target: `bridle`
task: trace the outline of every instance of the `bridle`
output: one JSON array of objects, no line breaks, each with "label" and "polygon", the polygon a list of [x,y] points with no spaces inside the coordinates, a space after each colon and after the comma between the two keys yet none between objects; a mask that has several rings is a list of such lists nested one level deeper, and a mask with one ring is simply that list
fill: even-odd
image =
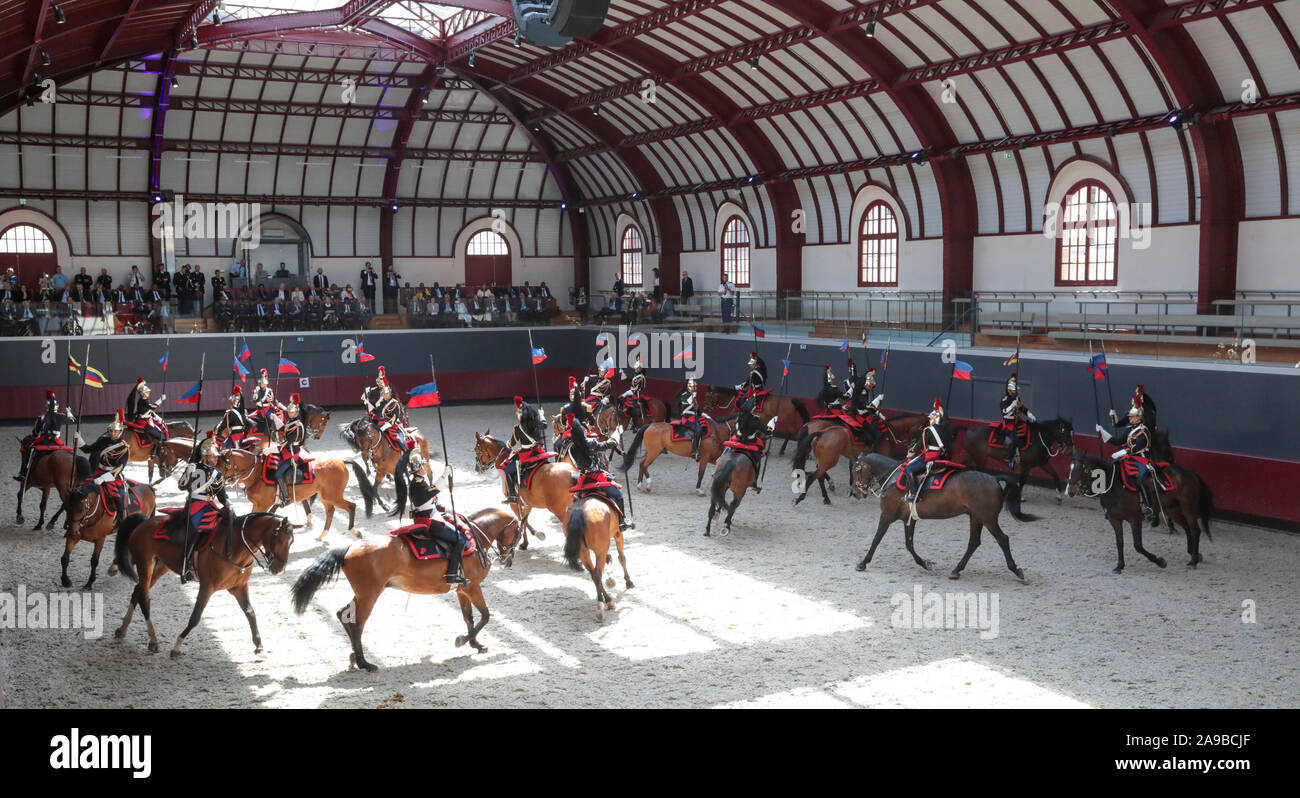
[{"label": "bridle", "polygon": [[81,503],[87,501],[93,493],[94,500],[90,510],[82,513],[76,524],[76,530],[79,532],[88,526],[93,526],[93,520],[97,520],[96,516],[101,509],[101,486],[95,486],[94,490],[87,492],[77,492],[81,497]]},{"label": "bridle", "polygon": [[731,398],[724,403],[720,402],[718,398],[722,395],[722,392],[715,388],[708,392],[715,397],[713,401],[713,406],[718,409],[727,410],[733,406],[739,397],[738,393],[732,394]]},{"label": "bridle", "polygon": [[[261,567],[269,572],[273,555],[269,552],[279,541],[281,536],[289,527],[289,522],[287,518],[280,517],[273,532],[255,549],[248,541],[246,531],[250,518],[247,514],[242,520],[240,526],[240,541],[245,551],[249,553],[251,560],[248,564],[242,565],[234,561],[229,554],[219,554],[235,568],[241,576],[256,565]],[[259,551],[263,553],[263,557],[259,558]]]},{"label": "bridle", "polygon": [[[1102,461],[1098,467],[1105,471],[1109,466],[1108,480],[1105,489],[1100,492],[1091,492],[1082,486],[1082,479],[1078,483],[1078,490],[1079,494],[1089,498],[1096,498],[1109,493],[1112,489],[1118,468]],[[1072,485],[1076,485],[1075,475],[1076,471],[1081,465],[1083,461],[1075,459],[1071,463],[1070,473],[1067,479],[1067,488]]]},{"label": "bridle", "polygon": [[[226,466],[220,469],[223,479],[227,485],[243,484],[247,480],[256,472],[259,458],[256,454],[238,448],[225,452],[217,457],[218,463],[224,462]],[[235,471],[234,458],[230,456],[233,451],[244,451],[249,455],[251,462],[248,472],[240,476]]]},{"label": "bridle", "polygon": [[[508,450],[504,443],[488,435],[480,435],[476,441],[475,450],[475,472],[479,474],[486,472],[489,468],[498,463],[503,459]],[[487,449],[487,445],[495,445],[499,447],[499,452],[495,455],[491,455]]]}]

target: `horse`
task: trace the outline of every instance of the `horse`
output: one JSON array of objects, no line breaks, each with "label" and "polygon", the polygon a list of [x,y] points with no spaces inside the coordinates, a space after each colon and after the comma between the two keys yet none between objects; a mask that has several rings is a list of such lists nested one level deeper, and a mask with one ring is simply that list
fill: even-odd
[{"label": "horse", "polygon": [[[394,474],[405,453],[396,451],[387,441],[384,434],[375,423],[364,417],[338,426],[340,434],[353,450],[361,454],[363,462],[367,467],[367,472],[372,466],[375,474],[374,485],[377,491],[384,479]],[[408,432],[408,436],[413,437],[416,442],[417,448],[426,462],[425,471],[426,477],[432,479],[433,475],[429,462],[429,448],[427,440],[423,434],[411,427]]]},{"label": "horse", "polygon": [[639,424],[624,408],[624,400],[620,396],[612,405],[616,415],[614,425],[635,431],[653,422],[663,422],[668,420],[669,410],[667,403],[654,397],[643,395],[639,397],[646,403],[647,409]]},{"label": "horse", "polygon": [[[291,488],[290,502],[302,502],[308,528],[313,527],[312,500],[319,494],[326,513],[325,525],[316,541],[323,541],[328,534],[336,506],[346,508],[349,516],[347,532],[358,538],[360,534],[355,528],[355,504],[343,496],[348,483],[348,466],[352,468],[360,483],[367,518],[372,517],[375,495],[359,464],[352,460],[325,459],[312,462],[314,477],[312,483],[295,485]],[[278,486],[266,484],[262,477],[265,455],[232,448],[215,455],[215,466],[219,474],[228,482],[241,485],[255,512],[272,512],[279,507]]]},{"label": "horse", "polygon": [[305,426],[315,440],[320,440],[329,422],[330,412],[315,404],[307,404],[302,406],[302,417]]},{"label": "horse", "polygon": [[[273,575],[285,570],[294,536],[288,519],[270,513],[252,513],[224,521],[213,531],[211,543],[195,557],[199,587],[188,624],[169,653],[174,657],[181,656],[183,643],[197,625],[210,598],[217,591],[224,590],[233,595],[249,622],[256,653],[263,653],[263,648],[247,586],[254,565],[261,565]],[[115,638],[121,640],[125,635],[138,605],[146,621],[149,637],[148,652],[159,653],[160,645],[151,617],[150,590],[167,571],[182,573],[184,569],[182,543],[153,537],[156,529],[175,518],[175,523],[186,524],[183,512],[172,516],[163,515],[151,517],[136,513],[124,519],[116,540],[114,561],[121,573],[137,583],[121,625],[115,632]],[[258,551],[267,559],[259,563]]]},{"label": "horse", "polygon": [[[831,470],[837,465],[841,457],[848,459],[851,485],[853,464],[857,456],[868,453],[866,445],[860,443],[845,424],[827,419],[813,419],[800,430],[794,455],[792,488],[796,494],[793,504],[798,505],[807,495],[809,483],[806,464],[810,453],[818,463],[812,478],[821,490],[825,505],[831,504],[827,491],[827,484]],[[879,436],[869,451],[893,458],[902,458],[926,426],[926,419],[917,415],[896,416],[886,422],[887,431]]]},{"label": "horse", "polygon": [[[519,502],[514,508],[523,528],[523,540],[519,547],[522,551],[528,549],[528,516],[533,508],[540,507],[549,511],[563,526],[567,521],[567,512],[574,499],[569,489],[577,485],[577,470],[573,465],[563,462],[549,462],[537,466],[527,481],[520,479],[517,489]],[[481,474],[503,462],[509,450],[505,443],[490,436],[490,429],[481,434],[475,432],[475,472]],[[533,533],[541,540],[545,540],[545,534],[533,528]],[[505,494],[504,478],[502,488]]]},{"label": "horse", "polygon": [[[66,588],[73,586],[68,574],[71,553],[79,540],[94,544],[90,563],[90,578],[81,590],[89,591],[96,580],[97,569],[106,538],[117,530],[109,510],[113,508],[105,506],[99,486],[81,484],[69,492],[62,507],[65,513],[65,549],[61,559],[61,585]],[[148,484],[135,483],[128,485],[138,492],[139,506],[136,512],[152,515],[156,502],[155,493]],[[115,566],[110,568],[110,576],[118,570]],[[132,514],[128,500],[127,514]]]},{"label": "horse", "polygon": [[[153,448],[149,444],[141,445],[135,429],[127,428],[123,433],[122,439],[127,442],[129,449],[129,462],[147,462],[147,480],[150,485],[156,485],[172,473],[179,463],[188,460],[193,448],[193,439],[189,437],[181,437],[169,438],[163,441],[160,450],[161,454],[156,459],[153,455]],[[159,478],[154,480],[154,464],[158,464]]]},{"label": "horse", "polygon": [[[296,614],[302,615],[318,589],[342,571],[353,590],[353,598],[335,614],[347,633],[352,649],[350,664],[373,673],[379,668],[365,659],[362,642],[364,627],[380,594],[389,586],[418,595],[447,593],[453,588],[445,581],[446,559],[419,560],[415,558],[406,542],[396,535],[383,539],[370,538],[324,552],[302,572],[290,590]],[[468,642],[480,654],[487,650],[476,637],[488,622],[490,615],[481,586],[491,567],[488,551],[495,543],[500,560],[508,563],[520,538],[521,525],[514,516],[498,507],[480,510],[467,519],[477,546],[476,554],[463,558],[464,573],[470,584],[455,587],[468,632],[454,640],[457,648]],[[478,607],[482,621],[474,624],[473,607]]]},{"label": "horse", "polygon": [[[750,457],[742,451],[732,450],[715,469],[710,491],[710,503],[704,536],[711,536],[711,524],[716,512],[723,507],[727,508],[723,536],[730,534],[732,518],[747,490],[752,487],[759,493],[762,488],[756,485],[758,473]],[[729,505],[726,501],[726,491],[731,490],[733,499]]]},{"label": "horse", "polygon": [[[628,472],[643,442],[646,448],[646,453],[640,464],[635,486],[648,493],[652,488],[652,480],[649,474],[649,466],[665,451],[686,458],[691,458],[692,442],[689,438],[679,441],[672,441],[672,425],[667,422],[656,421],[639,428],[624,456],[621,466],[624,475]],[[716,462],[723,451],[723,444],[733,432],[735,415],[724,419],[710,419],[710,433],[700,440],[700,457],[695,488],[697,495],[705,495],[701,487],[704,474],[708,466]]]},{"label": "horse", "polygon": [[585,567],[596,585],[596,621],[603,621],[605,609],[614,610],[616,604],[605,588],[615,586],[612,574],[607,581],[602,581],[603,567],[612,561],[608,551],[610,540],[614,539],[627,590],[632,589],[634,585],[627,570],[624,549],[624,538],[620,528],[618,512],[605,499],[592,495],[577,499],[568,509],[568,517],[565,522],[565,539],[564,556],[566,564],[576,572]]},{"label": "horse", "polygon": [[[1030,433],[1030,442],[1028,448],[1021,452],[1019,466],[1019,487],[1023,488],[1031,471],[1036,467],[1052,477],[1059,503],[1064,497],[1064,483],[1051,465],[1051,458],[1062,453],[1072,453],[1074,449],[1072,423],[1063,417],[1044,422],[1028,422]],[[1001,444],[989,444],[990,434],[1001,436],[1002,432],[997,430],[997,425],[985,425],[957,430],[956,438],[961,439],[964,433],[963,457],[960,463],[981,470],[990,456],[1005,457],[1006,449]]]},{"label": "horse", "polygon": [[[22,507],[25,492],[33,488],[41,490],[39,509],[40,515],[33,530],[53,529],[55,521],[64,510],[63,505],[74,482],[80,482],[90,476],[91,468],[88,459],[71,451],[60,450],[43,454],[31,465],[26,479],[18,486],[16,524],[25,523]],[[55,490],[59,500],[60,507],[46,524],[45,515],[50,489]],[[29,444],[31,435],[22,441]]]},{"label": "horse", "polygon": [[[765,426],[772,417],[779,419],[774,434],[784,440],[779,454],[783,456],[790,440],[794,440],[800,428],[810,420],[809,412],[803,401],[794,397],[773,392],[765,397],[762,406],[754,413]],[[708,386],[703,410],[714,408],[726,410],[734,406],[738,395],[734,389],[721,386]]]},{"label": "horse", "polygon": [[[1035,516],[1021,512],[1021,486],[1006,475],[993,475],[973,470],[956,470],[948,476],[942,487],[926,489],[914,507],[919,518],[944,519],[966,513],[970,520],[970,535],[967,550],[959,563],[949,574],[949,579],[958,579],[980,543],[982,530],[987,527],[1001,547],[1008,568],[1023,582],[1028,581],[1013,559],[1008,537],[1000,527],[998,519],[1004,503],[1015,520],[1026,522],[1037,520]],[[903,520],[906,549],[921,567],[929,571],[934,563],[919,556],[913,544],[916,521],[912,517],[911,507],[904,501],[904,491],[897,489],[895,483],[902,465],[900,461],[874,453],[859,456],[855,462],[852,489],[857,496],[880,486],[880,511],[877,531],[868,551],[855,569],[864,571],[889,527],[896,521]]]},{"label": "horse", "polygon": [[[1079,494],[1100,500],[1106,518],[1115,532],[1117,553],[1116,573],[1122,573],[1125,566],[1123,546],[1123,522],[1129,522],[1135,550],[1160,567],[1166,568],[1165,560],[1145,550],[1142,545],[1143,512],[1138,494],[1124,487],[1118,463],[1107,458],[1076,452],[1072,460],[1066,491],[1071,496]],[[1209,521],[1214,512],[1212,492],[1199,476],[1190,470],[1171,465],[1160,470],[1169,475],[1174,488],[1168,492],[1156,487],[1161,507],[1171,524],[1176,522],[1184,528],[1190,559],[1186,566],[1194,568],[1204,559],[1199,552],[1199,539],[1202,531],[1210,541]]]}]

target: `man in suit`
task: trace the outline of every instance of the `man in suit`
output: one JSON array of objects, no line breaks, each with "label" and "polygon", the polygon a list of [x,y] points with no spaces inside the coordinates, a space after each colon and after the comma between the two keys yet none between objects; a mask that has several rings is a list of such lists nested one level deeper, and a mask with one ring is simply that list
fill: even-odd
[{"label": "man in suit", "polygon": [[542,281],[538,289],[539,296],[543,299],[552,299],[553,297],[545,281]]},{"label": "man in suit", "polygon": [[96,282],[105,293],[111,292],[113,287],[112,278],[108,273],[107,268],[101,268],[101,274],[96,278]]},{"label": "man in suit", "polygon": [[211,285],[214,301],[224,290],[227,284],[226,280],[220,269],[215,269],[211,281]]},{"label": "man in suit", "polygon": [[680,292],[680,299],[683,304],[689,303],[695,292],[692,278],[690,276],[688,271],[683,271]]},{"label": "man in suit", "polygon": [[383,297],[384,311],[388,313],[393,313],[397,312],[398,302],[398,294],[401,284],[401,275],[397,274],[394,268],[386,265],[383,280]]},{"label": "man in suit", "polygon": [[78,287],[82,296],[89,296],[94,284],[93,278],[87,274],[86,267],[81,267],[79,273],[73,277],[74,284]]},{"label": "man in suit", "polygon": [[378,282],[379,276],[373,267],[372,262],[367,261],[363,269],[360,273],[359,282],[363,296],[368,302],[373,304],[375,295],[376,286]]},{"label": "man in suit", "polygon": [[323,269],[319,266],[316,273],[312,278],[312,288],[322,296],[329,288],[329,283],[328,279],[323,273]]}]

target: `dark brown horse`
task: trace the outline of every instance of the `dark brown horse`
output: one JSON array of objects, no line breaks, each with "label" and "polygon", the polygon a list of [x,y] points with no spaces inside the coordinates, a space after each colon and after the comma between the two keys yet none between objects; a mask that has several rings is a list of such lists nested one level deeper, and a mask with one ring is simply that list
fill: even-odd
[{"label": "dark brown horse", "polygon": [[[147,466],[148,481],[150,485],[156,485],[172,473],[178,464],[186,461],[190,456],[193,446],[193,439],[189,437],[171,437],[162,442],[158,455],[155,458],[151,444],[141,445],[135,431],[128,428],[123,433],[122,439],[127,442],[129,449],[129,462],[145,462]],[[158,469],[159,475],[155,481],[154,475],[155,465]],[[186,429],[190,426],[185,424]]]},{"label": "dark brown horse", "polygon": [[[513,507],[523,527],[523,539],[519,548],[525,550],[529,547],[527,534],[530,529],[541,540],[545,540],[545,534],[529,526],[528,517],[533,508],[541,508],[550,512],[562,525],[566,523],[568,508],[573,502],[573,495],[569,490],[577,484],[577,469],[572,465],[563,461],[547,463],[537,466],[526,486],[522,478],[517,488],[519,503]],[[489,430],[482,434],[475,432],[475,472],[481,474],[498,466],[506,457],[508,450],[505,443],[491,436]],[[507,493],[503,476],[502,481],[502,492]]]},{"label": "dark brown horse", "polygon": [[[1124,568],[1123,523],[1129,522],[1135,550],[1160,567],[1166,567],[1165,560],[1145,550],[1142,544],[1143,511],[1138,494],[1125,488],[1118,464],[1107,458],[1076,452],[1072,460],[1067,486],[1068,496],[1081,495],[1099,499],[1107,519],[1116,534],[1117,564],[1113,572],[1121,573]],[[1185,531],[1189,558],[1188,567],[1196,567],[1203,559],[1199,552],[1199,539],[1202,532],[1210,539],[1209,521],[1214,512],[1213,498],[1209,487],[1192,471],[1171,464],[1160,470],[1169,475],[1174,487],[1168,491],[1157,488],[1161,508],[1170,522],[1179,524]]]},{"label": "dark brown horse", "polygon": [[[90,476],[91,468],[87,458],[69,451],[60,450],[43,454],[31,465],[26,480],[18,485],[16,523],[22,525],[25,521],[22,508],[24,494],[27,490],[36,489],[42,491],[39,509],[40,515],[34,529],[53,529],[55,521],[63,511],[63,505],[72,486]],[[59,499],[59,508],[46,524],[45,517],[48,498],[51,490],[55,491]],[[30,443],[31,435],[22,442]]]},{"label": "dark brown horse", "polygon": [[[109,510],[117,511],[115,507],[106,507],[99,487],[92,484],[75,487],[68,495],[64,503],[65,517],[65,549],[61,559],[61,583],[64,588],[73,586],[67,572],[71,554],[78,541],[85,541],[94,545],[90,563],[90,577],[82,590],[90,590],[96,579],[97,569],[106,538],[115,531],[115,517]],[[130,488],[134,490],[138,499],[138,506],[132,508],[129,498],[127,502],[127,514],[142,513],[147,517],[154,513],[156,497],[152,489],[147,484],[130,484]]]},{"label": "dark brown horse", "polygon": [[627,571],[623,535],[619,525],[618,513],[604,499],[588,496],[577,500],[568,508],[568,518],[565,523],[565,562],[575,571],[585,567],[591,576],[596,588],[596,619],[603,622],[605,610],[615,610],[615,602],[606,589],[614,586],[614,577],[602,580],[603,568],[612,560],[608,552],[611,539],[615,542],[619,561],[623,571],[626,589],[632,589],[634,585]]},{"label": "dark brown horse", "polygon": [[302,417],[306,428],[315,440],[320,440],[329,423],[330,412],[315,404],[307,404],[302,406]]},{"label": "dark brown horse", "polygon": [[[652,492],[652,482],[649,472],[650,465],[665,451],[686,458],[691,457],[693,443],[690,438],[679,441],[672,441],[672,425],[666,422],[656,421],[638,429],[632,442],[625,454],[621,467],[624,474],[629,471],[639,449],[644,442],[646,453],[639,466],[635,486],[646,492]],[[723,419],[710,419],[710,433],[701,439],[699,449],[700,457],[695,488],[697,495],[706,495],[701,487],[704,474],[708,466],[716,462],[723,451],[723,444],[731,435],[734,430],[734,416]]]},{"label": "dark brown horse", "polygon": [[[394,474],[404,454],[395,449],[389,444],[379,426],[369,419],[364,417],[347,424],[340,424],[338,428],[342,436],[352,449],[360,454],[367,473],[372,469],[375,475],[374,482],[376,490],[381,487],[384,480]],[[433,475],[429,459],[429,448],[427,440],[423,434],[411,427],[408,435],[414,438],[417,449],[425,460],[425,478],[433,479]]]},{"label": "dark brown horse", "polygon": [[[1074,452],[1073,429],[1070,421],[1061,417],[1043,422],[1028,422],[1030,442],[1027,449],[1020,453],[1018,485],[1023,489],[1032,470],[1038,468],[1050,476],[1057,491],[1058,502],[1063,498],[1065,485],[1051,464],[1051,458],[1062,453],[1069,454]],[[999,441],[1002,432],[995,432],[996,424],[957,429],[955,438],[963,442],[962,464],[982,470],[991,456],[1002,460],[1007,454],[1007,449],[999,443],[990,444],[990,434]]]},{"label": "dark brown horse", "polygon": [[[311,501],[319,494],[326,513],[324,528],[316,540],[323,541],[328,534],[336,507],[346,509],[349,515],[347,532],[358,538],[360,534],[355,528],[356,505],[343,495],[349,480],[348,469],[350,465],[358,479],[365,504],[367,518],[371,517],[375,495],[359,464],[351,460],[324,459],[312,461],[313,482],[293,486],[290,495],[290,502],[300,502],[306,515],[306,525],[309,530],[314,524]],[[214,465],[224,480],[242,486],[254,512],[273,512],[280,507],[278,487],[266,483],[262,475],[266,455],[233,448],[215,455]]]},{"label": "dark brown horse", "polygon": [[[730,535],[732,518],[747,490],[752,487],[757,492],[761,492],[761,487],[757,486],[758,474],[751,458],[744,451],[730,450],[723,455],[720,463],[715,469],[710,491],[710,503],[704,536],[711,536],[711,524],[715,515],[721,508],[726,507],[723,536]],[[726,500],[726,494],[729,489],[733,500],[728,504]]]},{"label": "dark brown horse", "polygon": [[[372,672],[378,667],[366,660],[362,644],[364,627],[380,595],[388,586],[418,595],[449,593],[453,586],[445,581],[447,559],[418,560],[406,542],[396,535],[383,538],[370,538],[324,552],[304,570],[291,588],[295,611],[302,615],[319,588],[336,577],[341,570],[355,594],[336,614],[348,635],[352,648],[351,665]],[[520,536],[520,523],[509,513],[496,507],[477,512],[467,519],[477,546],[475,554],[462,559],[464,574],[470,583],[456,586],[456,594],[468,631],[454,640],[457,647],[468,643],[480,653],[487,649],[477,641],[477,635],[488,622],[490,613],[482,592],[482,583],[490,571],[489,549],[495,543],[500,560],[508,561]],[[480,611],[481,621],[475,625],[473,613],[475,607]]]},{"label": "dark brown horse", "polygon": [[[793,461],[792,484],[796,505],[806,497],[810,481],[815,481],[820,489],[825,504],[831,504],[827,491],[828,481],[833,492],[835,486],[829,475],[842,457],[848,459],[851,485],[853,464],[857,456],[868,453],[867,446],[859,441],[845,424],[827,419],[813,419],[800,430]],[[879,436],[870,451],[900,460],[919,437],[926,424],[926,418],[914,415],[892,417],[886,423],[886,432]],[[806,463],[810,453],[818,465],[809,479]]]},{"label": "dark brown horse", "polygon": [[641,398],[646,404],[649,410],[638,420],[632,417],[623,407],[623,399],[620,397],[613,400],[616,412],[615,425],[634,431],[654,422],[663,422],[667,420],[669,409],[667,404],[662,400],[644,394]]},{"label": "dark brown horse", "polygon": [[[998,518],[1005,503],[1013,517],[1022,522],[1035,521],[1035,516],[1021,512],[1020,486],[1008,476],[995,476],[975,470],[960,470],[949,475],[942,487],[924,490],[915,506],[918,518],[943,519],[965,514],[971,519],[968,547],[960,562],[948,576],[957,580],[980,543],[982,530],[987,527],[1002,549],[1008,567],[1022,582],[1027,580],[1013,558],[1008,537],[999,526]],[[868,551],[857,566],[857,571],[864,571],[889,527],[896,521],[903,521],[906,549],[923,569],[930,570],[934,563],[922,558],[914,548],[915,521],[912,517],[912,507],[904,499],[904,492],[895,486],[902,462],[877,454],[858,456],[854,466],[853,489],[856,494],[880,490],[880,511],[877,531]]]},{"label": "dark brown horse", "polygon": [[[256,654],[263,651],[255,614],[250,601],[248,584],[254,565],[260,565],[273,574],[284,572],[294,536],[288,519],[268,513],[253,513],[228,520],[217,527],[207,548],[197,554],[196,565],[199,587],[189,621],[169,654],[180,657],[185,640],[198,624],[208,601],[215,592],[225,590],[234,596],[249,623]],[[174,516],[161,515],[150,518],[137,513],[124,520],[115,545],[115,563],[123,574],[137,583],[121,625],[115,632],[115,638],[123,639],[138,605],[147,623],[149,638],[148,651],[155,654],[161,649],[152,620],[150,590],[167,571],[182,572],[182,543],[154,537],[155,530]],[[177,513],[174,523],[187,523],[182,513]]]},{"label": "dark brown horse", "polygon": [[[774,417],[778,419],[774,434],[784,440],[779,454],[784,455],[789,441],[795,440],[799,431],[810,419],[809,411],[802,400],[786,395],[779,394],[774,391],[765,397],[760,408],[755,414],[764,425]],[[726,411],[735,408],[737,393],[734,389],[721,386],[708,386],[702,410],[717,408]]]}]

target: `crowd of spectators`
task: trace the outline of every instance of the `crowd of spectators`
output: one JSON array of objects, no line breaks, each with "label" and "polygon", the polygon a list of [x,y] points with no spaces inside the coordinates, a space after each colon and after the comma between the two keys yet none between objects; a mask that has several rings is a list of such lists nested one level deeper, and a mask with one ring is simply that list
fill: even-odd
[{"label": "crowd of spectators", "polygon": [[537,324],[546,323],[560,312],[555,298],[544,281],[534,287],[527,281],[521,286],[499,286],[495,283],[479,286],[466,286],[462,282],[450,287],[442,287],[437,281],[429,288],[422,282],[412,288],[408,282],[401,290],[401,304],[405,308],[412,327],[467,327],[498,326],[519,323]]}]

